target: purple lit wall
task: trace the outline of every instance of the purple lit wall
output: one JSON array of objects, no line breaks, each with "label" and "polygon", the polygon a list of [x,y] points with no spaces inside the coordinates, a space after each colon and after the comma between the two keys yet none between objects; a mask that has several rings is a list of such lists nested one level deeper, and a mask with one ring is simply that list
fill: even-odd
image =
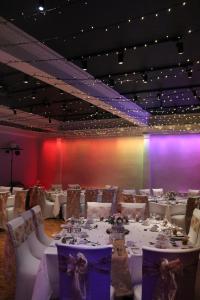
[{"label": "purple lit wall", "polygon": [[152,187],[162,187],[167,190],[187,191],[188,188],[200,189],[200,135],[169,135],[163,136],[154,135],[150,136],[149,147],[150,175],[150,183]]}]

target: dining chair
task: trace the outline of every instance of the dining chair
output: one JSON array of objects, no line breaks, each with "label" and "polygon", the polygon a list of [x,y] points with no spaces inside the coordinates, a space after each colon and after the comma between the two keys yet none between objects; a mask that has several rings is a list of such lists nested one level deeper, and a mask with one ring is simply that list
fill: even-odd
[{"label": "dining chair", "polygon": [[14,215],[15,217],[20,216],[21,213],[25,211],[26,199],[27,190],[23,190],[21,191],[16,191],[15,197],[14,208]]},{"label": "dining chair", "polygon": [[78,184],[68,184],[67,187],[67,189],[72,189],[73,190],[77,189],[80,190],[81,188],[82,187]]},{"label": "dining chair", "polygon": [[146,195],[135,195],[135,202],[138,203],[144,203],[146,204],[145,209],[145,218],[148,218],[150,215],[149,209],[149,205],[148,196]]},{"label": "dining chair", "polygon": [[54,202],[51,201],[47,199],[46,192],[43,187],[37,187],[38,191],[38,203],[35,205],[39,205],[41,208],[42,214],[45,220],[46,219],[51,218],[55,218],[55,216],[53,212],[54,206]]},{"label": "dining chair", "polygon": [[61,245],[57,245],[58,255],[59,275],[60,291],[59,300],[104,300],[113,299],[114,295],[114,291],[111,285],[111,264],[112,246],[99,247],[77,246],[71,245],[65,246]]},{"label": "dining chair", "polygon": [[164,192],[163,188],[153,188],[152,191],[153,196],[156,197],[162,197],[164,193]]},{"label": "dining chair", "polygon": [[144,218],[145,214],[145,210],[146,204],[144,203],[121,203],[121,211],[122,215],[126,216],[131,219],[140,218]]},{"label": "dining chair", "polygon": [[109,188],[111,189],[103,189],[102,192],[102,202],[113,203],[114,199],[116,195],[116,189]]},{"label": "dining chair", "polygon": [[164,218],[166,215],[166,205],[160,203],[150,202],[149,203],[149,209],[150,217],[152,214],[152,216],[154,215],[155,217],[159,216],[157,217]]},{"label": "dining chair", "polygon": [[33,221],[35,226],[36,234],[37,237],[40,242],[46,246],[49,246],[52,240],[51,238],[46,235],[44,229],[44,225],[43,218],[40,206],[38,205],[33,207],[32,206],[31,210],[30,210],[33,216]]},{"label": "dining chair", "polygon": [[6,229],[6,224],[8,220],[8,216],[6,206],[7,208],[7,201],[9,193],[7,192],[0,192],[0,228],[2,229]]},{"label": "dining chair", "polygon": [[200,234],[200,210],[196,208],[193,210],[193,214],[191,219],[189,231],[188,236],[189,236],[189,240],[194,246],[197,242],[198,237]]},{"label": "dining chair", "polygon": [[188,234],[190,226],[191,220],[193,213],[193,212],[195,208],[199,208],[200,206],[200,197],[189,197],[187,200],[186,208],[185,221],[185,229],[187,234]]},{"label": "dining chair", "polygon": [[98,189],[86,189],[85,192],[85,210],[84,208],[85,218],[87,215],[87,203],[90,202],[97,202],[98,194],[99,193]]},{"label": "dining chair", "polygon": [[139,194],[145,196],[151,196],[151,189],[139,189]]},{"label": "dining chair", "polygon": [[5,263],[6,261],[5,274],[8,279],[11,274],[16,273],[11,277],[16,279],[14,283],[14,280],[9,281],[10,288],[12,288],[12,285],[16,286],[15,291],[15,295],[14,300],[30,300],[31,298],[36,275],[38,271],[40,260],[36,258],[31,254],[27,241],[27,236],[25,230],[24,219],[21,217],[17,217],[7,223],[7,238],[5,246]]},{"label": "dining chair", "polygon": [[67,204],[65,205],[66,211],[66,217],[67,219],[72,217],[79,218],[80,216],[80,200],[81,190],[79,189],[68,189],[67,192]]},{"label": "dining chair", "polygon": [[133,197],[136,197],[132,194],[127,194],[123,192],[122,192],[119,197],[118,199],[118,203],[133,203],[135,198]]},{"label": "dining chair", "polygon": [[22,213],[21,216],[24,220],[24,224],[26,237],[27,241],[30,251],[35,258],[41,259],[43,255],[46,248],[38,239],[36,235],[36,230],[35,225],[33,219],[33,215],[30,210],[29,210]]},{"label": "dining chair", "polygon": [[87,207],[87,218],[107,218],[111,215],[111,211],[112,205],[111,203],[93,202],[88,202]]},{"label": "dining chair", "polygon": [[13,193],[15,195],[17,191],[21,191],[25,189],[22,187],[13,187],[12,191],[12,195]]},{"label": "dining chair", "polygon": [[169,213],[171,218],[171,222],[176,225],[184,229],[185,231],[185,220],[186,208],[186,204],[174,204],[169,206]]},{"label": "dining chair", "polygon": [[200,196],[200,190],[196,189],[188,189],[188,197],[199,196]]},{"label": "dining chair", "polygon": [[137,283],[133,285],[133,290],[134,300],[144,300],[165,299],[182,300],[195,299],[195,287],[196,275],[199,258],[200,248],[180,249],[159,249],[147,247],[143,247],[142,283]]}]

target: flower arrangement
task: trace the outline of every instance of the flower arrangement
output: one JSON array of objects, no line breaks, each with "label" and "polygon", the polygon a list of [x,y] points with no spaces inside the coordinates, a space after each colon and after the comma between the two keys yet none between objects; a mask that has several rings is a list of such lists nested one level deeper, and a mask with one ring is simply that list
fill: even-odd
[{"label": "flower arrangement", "polygon": [[116,225],[121,226],[127,224],[128,224],[128,217],[121,214],[122,213],[118,213],[116,214],[115,214],[111,216],[109,216],[107,222],[112,225]]},{"label": "flower arrangement", "polygon": [[175,200],[176,194],[177,196],[176,192],[172,191],[170,191],[166,193],[166,197],[170,200]]}]

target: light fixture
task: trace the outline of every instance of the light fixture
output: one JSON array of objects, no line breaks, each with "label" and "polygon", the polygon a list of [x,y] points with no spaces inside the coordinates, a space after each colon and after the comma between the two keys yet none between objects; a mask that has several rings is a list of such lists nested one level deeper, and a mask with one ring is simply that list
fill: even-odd
[{"label": "light fixture", "polygon": [[118,64],[122,65],[124,62],[124,50],[120,50],[118,53]]},{"label": "light fixture", "polygon": [[196,98],[197,98],[197,91],[196,90],[192,90],[193,97]]},{"label": "light fixture", "polygon": [[87,63],[87,59],[82,59],[81,64],[82,62],[82,67],[84,71],[87,71],[88,66]]},{"label": "light fixture", "polygon": [[147,73],[145,73],[142,75],[143,81],[143,83],[147,83],[148,81],[148,77]]},{"label": "light fixture", "polygon": [[157,93],[157,100],[161,100],[161,93]]},{"label": "light fixture", "polygon": [[183,42],[182,41],[178,41],[176,44],[177,50],[179,55],[182,55],[184,53],[184,49]]},{"label": "light fixture", "polygon": [[23,84],[24,82],[24,84],[28,84],[29,83],[29,79],[28,75],[24,74]]},{"label": "light fixture", "polygon": [[189,79],[191,79],[193,74],[193,72],[191,68],[190,67],[187,71],[187,75]]},{"label": "light fixture", "polygon": [[40,12],[44,12],[45,8],[44,0],[39,0],[38,2],[38,6],[37,7]]}]

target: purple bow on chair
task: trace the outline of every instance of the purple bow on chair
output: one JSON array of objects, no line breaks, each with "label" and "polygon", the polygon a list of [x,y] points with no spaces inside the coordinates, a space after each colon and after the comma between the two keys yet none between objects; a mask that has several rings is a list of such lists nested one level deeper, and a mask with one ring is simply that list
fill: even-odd
[{"label": "purple bow on chair", "polygon": [[86,276],[85,276],[87,272],[88,263],[86,258],[83,254],[79,252],[74,258],[74,256],[70,254],[68,257],[67,261],[67,265],[66,272],[68,276],[73,276],[73,285],[75,297],[75,299],[85,300],[86,298]]}]

